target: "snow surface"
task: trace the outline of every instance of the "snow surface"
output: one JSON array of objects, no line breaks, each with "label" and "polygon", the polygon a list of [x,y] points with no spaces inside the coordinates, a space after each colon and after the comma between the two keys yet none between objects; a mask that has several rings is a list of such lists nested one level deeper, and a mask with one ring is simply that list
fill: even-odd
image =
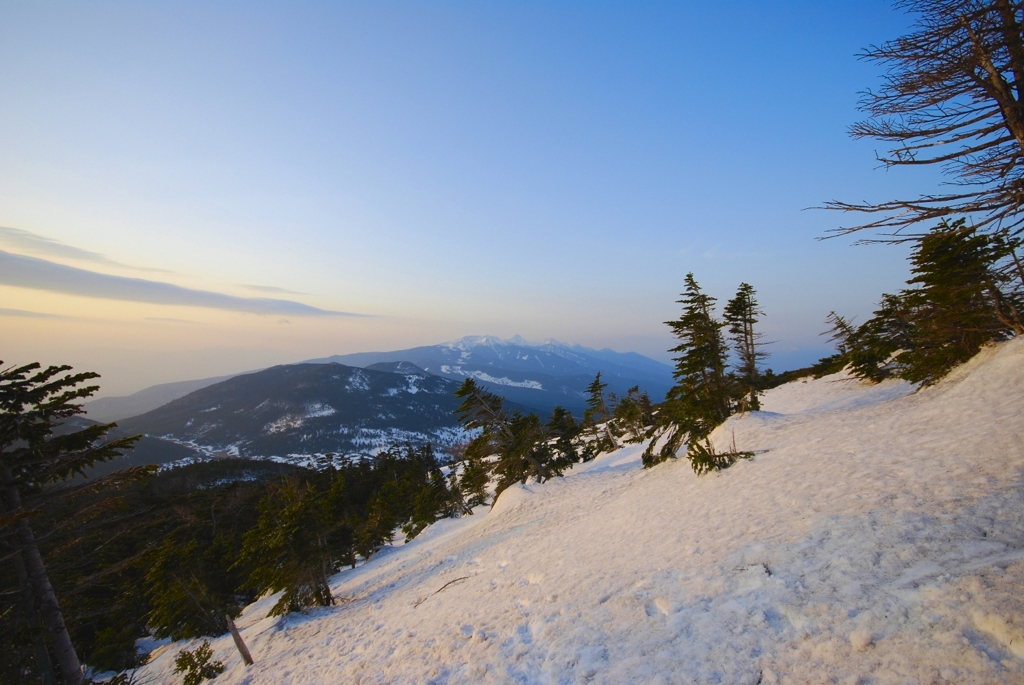
[{"label": "snow surface", "polygon": [[[712,435],[716,446],[758,451],[755,457],[718,474],[697,478],[684,459],[642,470],[638,445],[604,456],[546,484],[510,487],[491,510],[435,524],[409,544],[387,548],[365,564],[332,579],[338,605],[282,618],[265,617],[276,597],[264,598],[247,608],[237,623],[257,663],[245,668],[227,635],[210,642],[227,669],[215,683],[726,683],[1024,683],[1024,450],[1020,442],[1024,384],[1024,339],[985,350],[951,378],[918,392],[898,381],[869,386],[838,377],[788,384],[765,394],[765,411],[733,417]],[[159,683],[181,682],[172,672],[174,655],[195,641],[160,646],[140,675]]]}]

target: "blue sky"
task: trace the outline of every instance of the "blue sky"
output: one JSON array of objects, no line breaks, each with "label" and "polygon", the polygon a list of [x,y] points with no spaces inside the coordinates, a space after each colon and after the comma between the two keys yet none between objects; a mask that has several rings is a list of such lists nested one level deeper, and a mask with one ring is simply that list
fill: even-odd
[{"label": "blue sky", "polygon": [[[0,1],[0,250],[24,272],[32,258],[50,263],[27,277],[0,273],[0,313],[5,361],[66,362],[103,373],[104,394],[127,392],[151,383],[227,373],[329,354],[430,344],[471,334],[549,338],[667,358],[672,341],[663,322],[678,315],[676,301],[687,271],[724,303],[745,280],[759,291],[776,370],[801,365],[826,353],[823,318],[832,309],[864,319],[882,292],[897,289],[907,277],[905,247],[852,246],[853,239],[815,240],[851,217],[806,209],[831,199],[880,200],[934,189],[940,178],[932,171],[886,172],[876,168],[876,143],[848,139],[859,91],[878,82],[880,67],[856,59],[859,49],[905,32],[910,20],[886,2],[581,3],[61,3]],[[290,302],[261,308],[260,298]]]}]

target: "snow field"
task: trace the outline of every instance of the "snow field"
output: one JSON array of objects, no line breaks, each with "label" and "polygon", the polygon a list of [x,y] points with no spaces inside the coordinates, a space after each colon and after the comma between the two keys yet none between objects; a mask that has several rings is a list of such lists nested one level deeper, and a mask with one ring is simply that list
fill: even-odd
[{"label": "snow field", "polygon": [[[267,597],[248,607],[237,623],[257,663],[245,669],[228,635],[210,641],[226,668],[217,684],[242,683],[788,683],[1024,683],[1024,450],[1021,439],[1024,375],[1024,339],[990,348],[935,387],[919,390],[896,380],[869,387],[839,376],[788,384],[765,394],[764,411],[733,417],[712,434],[716,447],[757,451],[756,457],[717,474],[697,478],[684,458],[643,471],[640,446],[631,446],[575,468],[565,478],[506,490],[491,511],[435,524],[409,544],[384,550],[362,567],[336,575],[332,588],[339,605],[281,618],[264,618],[276,599]],[[196,642],[162,646],[139,675],[160,683],[181,682],[173,673],[173,656]]]}]

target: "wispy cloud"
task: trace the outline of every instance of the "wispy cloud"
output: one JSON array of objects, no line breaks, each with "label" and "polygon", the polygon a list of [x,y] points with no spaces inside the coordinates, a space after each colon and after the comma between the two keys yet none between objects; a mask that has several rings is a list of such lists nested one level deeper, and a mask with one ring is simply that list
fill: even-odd
[{"label": "wispy cloud", "polygon": [[278,287],[272,286],[249,284],[237,284],[244,288],[259,292],[287,294],[294,295],[299,295],[308,294],[297,291],[290,290]]},{"label": "wispy cloud", "polygon": [[260,314],[304,316],[367,316],[359,314],[321,309],[295,301],[264,298],[243,298],[210,291],[191,289],[158,281],[109,275],[63,265],[37,258],[0,251],[0,284],[87,297],[168,305],[182,305]]},{"label": "wispy cloud", "polygon": [[5,227],[0,227],[0,243],[18,251],[24,251],[45,256],[70,259],[143,271],[170,273],[167,270],[133,266],[124,264],[111,259],[100,253],[86,250],[57,241],[41,235],[20,229]]},{"label": "wispy cloud", "polygon": [[64,319],[71,318],[61,315],[16,309],[0,308],[0,316],[11,317],[37,318],[48,319]]}]

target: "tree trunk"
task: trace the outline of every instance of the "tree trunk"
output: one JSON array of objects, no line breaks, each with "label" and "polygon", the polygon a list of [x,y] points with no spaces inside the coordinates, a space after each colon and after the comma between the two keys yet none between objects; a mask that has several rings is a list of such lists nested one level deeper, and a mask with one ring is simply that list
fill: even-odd
[{"label": "tree trunk", "polygon": [[[55,594],[49,579],[32,530],[26,517],[16,523],[16,530],[22,549],[22,555],[31,583],[35,587],[40,611],[53,645],[64,682],[68,685],[83,685],[84,677],[82,667],[69,635]],[[19,491],[8,468],[4,465],[2,474],[6,491],[6,497],[9,509],[14,513],[22,509]]]}]

